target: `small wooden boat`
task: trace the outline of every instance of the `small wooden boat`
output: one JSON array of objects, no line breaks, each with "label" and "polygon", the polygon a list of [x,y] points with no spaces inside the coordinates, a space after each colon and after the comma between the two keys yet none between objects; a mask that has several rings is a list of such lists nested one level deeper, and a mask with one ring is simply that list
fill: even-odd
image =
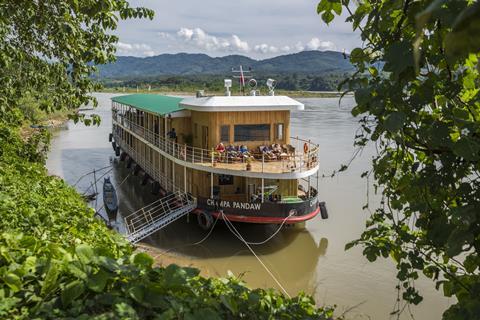
[{"label": "small wooden boat", "polygon": [[107,214],[111,215],[115,215],[118,211],[118,200],[115,188],[114,187],[110,180],[110,177],[106,177],[105,179],[104,177],[103,190],[103,198],[104,204]]}]

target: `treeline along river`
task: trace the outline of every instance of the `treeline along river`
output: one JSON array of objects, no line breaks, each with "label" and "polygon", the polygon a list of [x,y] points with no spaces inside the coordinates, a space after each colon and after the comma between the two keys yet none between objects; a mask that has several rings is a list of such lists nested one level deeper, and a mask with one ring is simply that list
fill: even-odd
[{"label": "treeline along river", "polygon": [[[355,306],[349,313],[348,319],[388,319],[397,298],[395,269],[388,259],[370,263],[362,256],[360,247],[344,252],[344,244],[358,237],[364,228],[368,212],[361,209],[367,200],[367,182],[360,178],[361,173],[369,168],[374,149],[368,147],[355,160],[348,171],[334,177],[321,178],[319,185],[319,199],[327,202],[330,218],[324,221],[319,217],[307,222],[304,228],[287,228],[264,245],[252,247],[291,295],[301,291],[314,295],[318,304],[337,305],[339,314],[350,307]],[[120,200],[119,213],[113,224],[122,232],[122,217],[154,201],[148,186],[140,186],[141,178],[132,175],[130,170],[116,160],[107,136],[111,130],[110,98],[114,95],[98,93],[99,107],[94,112],[102,116],[102,124],[98,127],[86,127],[81,124],[68,123],[68,129],[55,132],[47,164],[49,171],[64,178],[72,185],[84,174],[98,168],[112,166],[95,173],[97,179],[107,172],[117,186],[123,181],[117,192]],[[145,240],[160,263],[168,261],[200,268],[205,275],[224,276],[230,269],[235,275],[243,274],[243,278],[250,287],[276,287],[274,281],[244,245],[219,221],[211,235],[199,245],[191,245],[205,237],[206,232],[199,228],[194,217],[179,220]],[[318,98],[298,99],[306,105],[306,111],[292,113],[292,135],[310,138],[320,145],[320,172],[327,177],[342,164],[348,162],[354,153],[353,140],[358,124],[349,112],[353,103],[351,96],[343,99],[340,107],[337,98]],[[416,319],[439,319],[450,302],[435,290],[431,282],[420,278],[416,284],[425,300],[411,310]],[[236,225],[246,240],[259,243],[276,231],[277,226],[247,225]],[[93,175],[89,175],[79,181],[76,187],[80,192],[92,192]],[[369,200],[372,207],[378,200],[373,194],[373,189],[369,187]],[[103,202],[100,196],[92,205],[100,209]],[[411,319],[406,311],[401,318]],[[102,177],[98,186],[101,191]]]}]

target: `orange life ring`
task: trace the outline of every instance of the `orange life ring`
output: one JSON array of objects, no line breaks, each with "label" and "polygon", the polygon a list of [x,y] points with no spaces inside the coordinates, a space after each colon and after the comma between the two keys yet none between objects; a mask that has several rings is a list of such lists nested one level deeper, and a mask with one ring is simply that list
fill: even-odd
[{"label": "orange life ring", "polygon": [[309,148],[307,143],[304,143],[303,149],[304,151],[304,153],[308,153]]}]

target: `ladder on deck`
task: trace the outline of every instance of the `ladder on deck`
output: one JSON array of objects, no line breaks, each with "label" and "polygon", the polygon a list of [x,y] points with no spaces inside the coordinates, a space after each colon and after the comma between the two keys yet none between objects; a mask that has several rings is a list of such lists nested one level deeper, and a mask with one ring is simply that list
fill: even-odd
[{"label": "ladder on deck", "polygon": [[124,218],[127,231],[126,239],[132,243],[136,243],[166,226],[176,220],[187,214],[196,208],[196,199],[189,194],[181,191],[176,191],[154,202],[147,206],[140,209]]}]

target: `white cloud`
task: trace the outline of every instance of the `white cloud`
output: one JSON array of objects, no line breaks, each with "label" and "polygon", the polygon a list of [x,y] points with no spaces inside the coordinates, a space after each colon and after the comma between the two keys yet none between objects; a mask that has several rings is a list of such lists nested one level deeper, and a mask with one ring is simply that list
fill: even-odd
[{"label": "white cloud", "polygon": [[234,48],[238,48],[241,51],[247,52],[250,50],[249,45],[247,42],[243,41],[236,35],[232,35],[232,43]]},{"label": "white cloud", "polygon": [[155,52],[152,50],[148,50],[143,52],[145,56],[150,57],[155,55]]},{"label": "white cloud", "polygon": [[149,45],[142,43],[139,44],[135,43],[131,44],[129,43],[119,42],[116,44],[117,50],[117,54],[119,55],[140,56],[151,56],[155,55],[155,53]]},{"label": "white cloud", "polygon": [[245,53],[250,51],[250,47],[248,43],[242,40],[236,35],[232,35],[229,37],[218,37],[207,33],[203,30],[199,28],[190,29],[188,28],[181,28],[176,34],[179,38],[192,45],[199,48],[209,51],[234,52],[245,52]]},{"label": "white cloud", "polygon": [[322,51],[329,50],[335,50],[336,48],[335,44],[333,42],[329,41],[322,41],[318,38],[314,37],[306,44],[306,48],[309,50],[318,50]]},{"label": "white cloud", "polygon": [[171,39],[173,38],[171,34],[167,32],[158,32],[157,34],[160,38],[167,39]]},{"label": "white cloud", "polygon": [[[190,28],[182,27],[176,32],[158,32],[159,37],[167,40],[171,43],[180,41],[184,43],[192,49],[199,49],[207,52],[220,53],[248,53],[264,55],[270,55],[282,53],[289,53],[298,52],[306,50],[317,50],[321,51],[330,50],[336,50],[336,45],[330,41],[323,41],[316,37],[312,38],[306,43],[298,42],[294,44],[286,44],[279,46],[266,43],[254,44],[250,44],[234,34],[223,36],[217,36],[209,33],[200,28]],[[144,55],[147,55],[145,51]]]},{"label": "white cloud", "polygon": [[296,52],[297,51],[303,51],[304,49],[304,47],[302,43],[301,42],[297,42],[295,45]]},{"label": "white cloud", "polygon": [[256,45],[254,47],[254,51],[256,52],[265,54],[270,53],[276,53],[280,50],[277,47],[273,46],[263,43],[264,44]]}]

